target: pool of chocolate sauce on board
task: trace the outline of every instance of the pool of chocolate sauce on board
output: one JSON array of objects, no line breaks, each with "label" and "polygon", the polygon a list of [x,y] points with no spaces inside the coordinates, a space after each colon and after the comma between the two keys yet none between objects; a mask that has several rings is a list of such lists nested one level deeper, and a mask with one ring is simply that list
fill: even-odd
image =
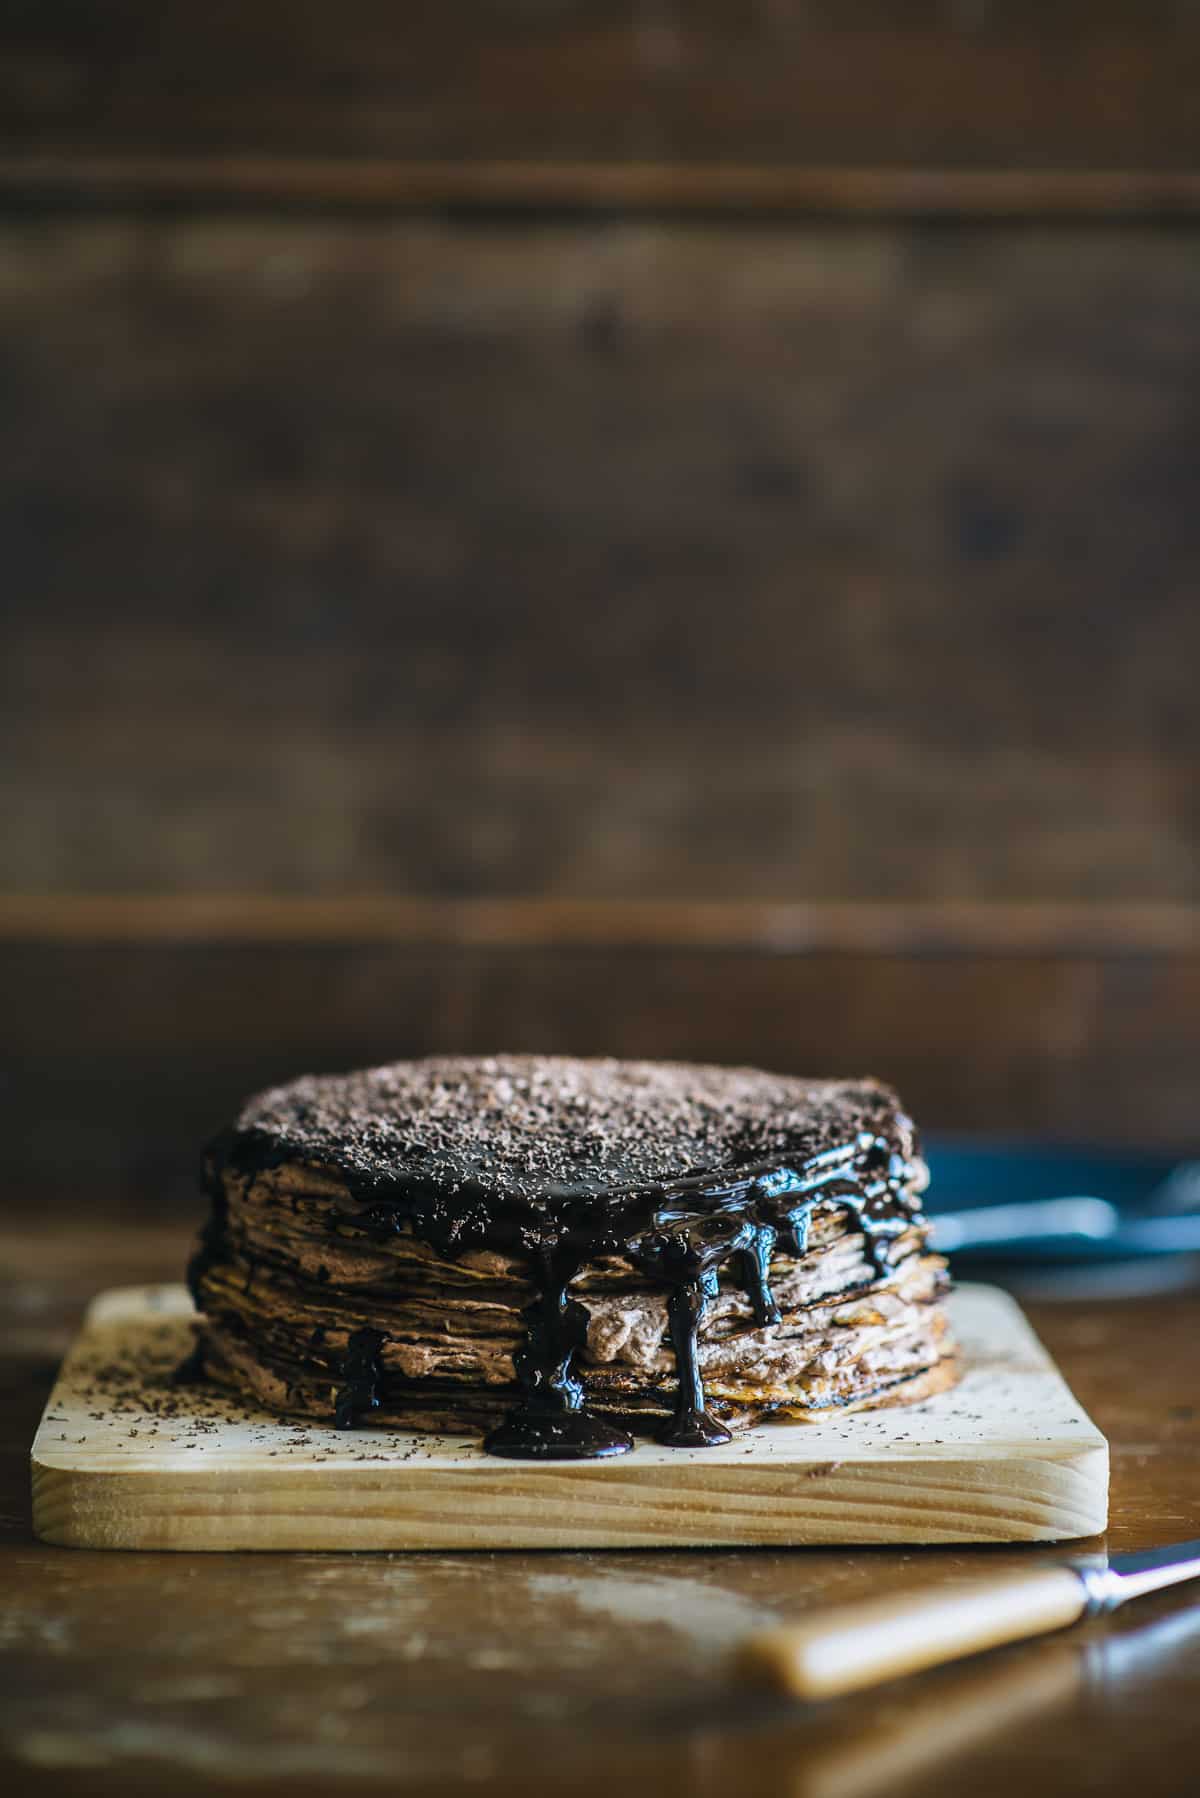
[{"label": "pool of chocolate sauce on board", "polygon": [[[844,1143],[787,1164],[740,1166],[734,1176],[709,1172],[620,1190],[549,1189],[497,1192],[465,1173],[451,1189],[411,1167],[392,1165],[374,1147],[370,1156],[329,1153],[326,1158],[348,1190],[351,1205],[330,1210],[330,1231],[379,1241],[410,1231],[446,1257],[484,1246],[520,1256],[528,1263],[535,1296],[523,1315],[526,1334],[513,1360],[522,1397],[482,1444],[489,1454],[518,1459],[587,1459],[624,1454],[634,1446],[628,1432],[588,1407],[574,1360],[586,1341],[588,1313],[571,1292],[571,1283],[586,1265],[604,1256],[621,1256],[667,1293],[668,1332],[677,1370],[676,1408],[659,1440],[672,1447],[698,1449],[727,1442],[730,1433],[706,1407],[698,1354],[698,1335],[721,1278],[736,1280],[748,1294],[759,1327],[779,1321],[770,1283],[772,1256],[778,1244],[795,1257],[807,1253],[810,1217],[818,1205],[841,1208],[862,1236],[875,1280],[888,1272],[890,1243],[910,1227],[917,1202],[906,1191],[912,1166],[887,1138],[866,1129]],[[204,1273],[225,1253],[225,1172],[249,1177],[295,1158],[299,1146],[283,1135],[250,1128],[228,1134],[211,1148],[207,1180],[214,1210],[188,1275],[197,1296]],[[352,1334],[343,1363],[333,1422],[341,1429],[366,1421],[382,1401],[384,1333],[368,1328]]]}]

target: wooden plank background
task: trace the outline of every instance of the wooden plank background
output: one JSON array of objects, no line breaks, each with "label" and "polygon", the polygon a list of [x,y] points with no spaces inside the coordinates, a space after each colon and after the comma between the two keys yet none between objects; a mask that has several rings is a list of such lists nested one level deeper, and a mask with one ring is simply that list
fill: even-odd
[{"label": "wooden plank background", "polygon": [[1200,813],[1197,791],[1200,533],[1200,247],[1191,234],[1148,239],[1136,231],[742,227],[155,220],[10,222],[0,233],[0,336],[10,346],[0,465],[11,643],[2,682],[7,885],[48,889],[364,890],[679,898],[1196,900]]},{"label": "wooden plank background", "polygon": [[315,190],[344,201],[503,199],[518,203],[981,207],[1196,207],[1200,40],[1193,8],[1168,0],[834,0],[639,0],[471,0],[398,12],[384,0],[349,0],[334,10],[316,0],[245,0],[235,8],[126,0],[99,9],[48,0],[8,12],[0,86],[0,177],[21,188],[305,195]]},{"label": "wooden plank background", "polygon": [[778,954],[746,949],[481,948],[385,943],[17,943],[0,946],[0,978],[18,1048],[0,1096],[14,1201],[52,1186],[194,1205],[196,1152],[249,1092],[302,1071],[370,1064],[399,1055],[498,1049],[664,1056],[745,1062],[801,1073],[878,1073],[894,1080],[927,1130],[1190,1147],[1195,1141],[1195,1072],[1200,1044],[1200,953],[865,952]]},{"label": "wooden plank background", "polygon": [[1166,4],[472,5],[404,20],[380,4],[203,9],[19,7],[0,20],[0,895],[6,1045],[0,1107],[17,1187],[49,1177],[161,1192],[244,1088],[297,1071],[430,1048],[543,1047],[706,1056],[891,1075],[931,1127],[1195,1145],[1200,947],[1200,506],[1200,242],[1188,215],[1200,197],[1200,15]]}]

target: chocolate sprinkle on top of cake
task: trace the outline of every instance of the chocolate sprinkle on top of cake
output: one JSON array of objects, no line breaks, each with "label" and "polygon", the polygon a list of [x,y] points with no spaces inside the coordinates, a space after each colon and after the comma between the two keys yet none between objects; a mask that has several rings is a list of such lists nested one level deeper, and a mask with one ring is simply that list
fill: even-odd
[{"label": "chocolate sprinkle on top of cake", "polygon": [[697,1064],[505,1055],[485,1058],[446,1057],[397,1063],[340,1076],[306,1076],[250,1100],[237,1120],[234,1139],[256,1159],[298,1159],[344,1172],[360,1189],[406,1177],[450,1197],[459,1192],[536,1208],[566,1199],[583,1199],[799,1162],[868,1133],[906,1157],[915,1152],[911,1127],[890,1090],[874,1080],[820,1081]]}]

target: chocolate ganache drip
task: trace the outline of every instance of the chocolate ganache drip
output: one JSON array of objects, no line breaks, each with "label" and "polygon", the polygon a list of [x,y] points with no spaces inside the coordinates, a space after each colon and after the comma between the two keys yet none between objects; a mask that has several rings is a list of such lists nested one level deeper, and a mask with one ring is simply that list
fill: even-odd
[{"label": "chocolate ganache drip", "polygon": [[573,1368],[574,1355],[586,1342],[588,1318],[583,1306],[569,1296],[568,1285],[580,1265],[569,1247],[541,1247],[536,1256],[537,1297],[525,1313],[526,1340],[515,1356],[516,1373],[523,1390],[522,1402],[483,1442],[488,1453],[524,1459],[565,1459],[594,1458],[627,1452],[633,1445],[632,1436],[584,1409],[584,1389]]},{"label": "chocolate ganache drip", "polygon": [[334,1424],[339,1429],[354,1428],[366,1414],[380,1406],[383,1373],[380,1355],[386,1339],[382,1332],[368,1328],[353,1333],[349,1340],[342,1372],[345,1383],[336,1395],[334,1407]]},{"label": "chocolate ganache drip", "polygon": [[[810,1220],[817,1206],[836,1206],[862,1236],[874,1280],[888,1274],[890,1246],[913,1222],[911,1139],[903,1146],[875,1129],[861,1128],[847,1140],[794,1159],[747,1157],[734,1169],[680,1172],[650,1180],[627,1141],[615,1157],[605,1142],[581,1155],[571,1138],[569,1103],[565,1153],[524,1181],[501,1181],[475,1142],[464,1151],[454,1136],[472,1093],[453,1088],[447,1128],[440,1132],[428,1106],[394,1145],[380,1108],[321,1119],[322,1082],[312,1081],[313,1103],[297,1098],[306,1082],[281,1091],[291,1101],[282,1128],[263,1101],[255,1121],[216,1148],[210,1183],[215,1210],[192,1271],[193,1284],[223,1251],[225,1170],[248,1177],[298,1156],[336,1173],[351,1202],[331,1208],[329,1226],[335,1233],[378,1240],[409,1231],[449,1259],[483,1246],[524,1260],[536,1296],[523,1314],[524,1341],[513,1357],[521,1399],[483,1444],[490,1454],[523,1459],[575,1459],[622,1454],[634,1445],[628,1433],[589,1408],[575,1360],[586,1343],[589,1315],[570,1289],[580,1270],[604,1257],[621,1256],[667,1293],[668,1334],[677,1369],[677,1405],[660,1439],[673,1447],[701,1448],[729,1441],[729,1431],[706,1407],[697,1343],[706,1312],[724,1274],[745,1288],[759,1328],[780,1321],[771,1286],[772,1257],[779,1244],[797,1258],[808,1253]],[[384,1333],[368,1328],[350,1336],[334,1411],[338,1428],[352,1428],[382,1402]],[[521,1066],[520,1057],[501,1062],[444,1066],[492,1071],[488,1090],[506,1087],[493,1070]],[[513,1161],[501,1116],[490,1125]]]}]

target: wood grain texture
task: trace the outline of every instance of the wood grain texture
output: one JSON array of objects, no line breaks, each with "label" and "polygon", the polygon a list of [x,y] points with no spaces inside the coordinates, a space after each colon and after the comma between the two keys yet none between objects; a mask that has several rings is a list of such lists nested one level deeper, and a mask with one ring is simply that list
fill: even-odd
[{"label": "wood grain texture", "polygon": [[[1134,1789],[1150,1798],[1179,1798],[1178,1770],[1189,1765],[1200,1668],[1200,1634],[1184,1594],[1145,1601],[1082,1638],[1053,1639],[812,1713],[735,1698],[728,1683],[729,1654],[748,1633],[828,1605],[906,1589],[949,1590],[980,1572],[1012,1570],[1061,1555],[1055,1548],[655,1550],[407,1556],[109,1554],[39,1545],[29,1529],[27,1445],[86,1302],[100,1285],[175,1279],[187,1253],[189,1226],[123,1222],[121,1189],[94,1187],[75,1203],[47,1207],[42,1191],[0,1218],[0,1299],[13,1323],[0,1345],[0,1580],[6,1596],[0,1647],[0,1769],[16,1792],[32,1787],[48,1798],[157,1798],[165,1788],[193,1798],[233,1783],[250,1798],[274,1798],[282,1777],[300,1798],[493,1791],[505,1798],[572,1788],[592,1798],[620,1790],[686,1798],[736,1790],[750,1798],[952,1798],[966,1790],[982,1798],[1092,1798]],[[1180,1372],[1192,1365],[1198,1320],[1194,1291],[1109,1301],[1042,1302],[1029,1309],[1038,1332],[1113,1445],[1109,1547],[1116,1552],[1200,1533],[1200,1416]]]},{"label": "wood grain texture", "polygon": [[475,1440],[364,1429],[350,1433],[287,1421],[216,1394],[172,1388],[171,1376],[192,1343],[192,1308],[183,1287],[114,1290],[97,1298],[52,1395],[32,1449],[34,1528],[44,1540],[71,1547],[194,1550],[595,1548],[834,1543],[1043,1541],[1096,1534],[1107,1524],[1108,1449],[1007,1296],[987,1287],[962,1287],[949,1303],[964,1362],[960,1385],[919,1405],[844,1415],[801,1426],[761,1425],[700,1456],[645,1443],[620,1460],[570,1463],[502,1462],[483,1453]]},{"label": "wood grain texture", "polygon": [[540,898],[437,898],[385,894],[276,896],[250,893],[49,893],[0,893],[0,942],[89,947],[238,944],[355,946],[393,944],[439,948],[484,949],[730,950],[750,954],[845,953],[1052,955],[1092,957],[1111,953],[1155,957],[1200,953],[1200,907],[1165,903],[911,902],[864,901],[830,902]]},{"label": "wood grain texture", "polygon": [[408,162],[334,158],[241,156],[237,157],[0,153],[0,194],[8,207],[58,211],[167,207],[365,212],[476,211],[580,214],[828,217],[875,220],[890,215],[923,220],[1150,219],[1160,223],[1190,219],[1200,212],[1200,171],[1181,169],[790,167],[694,163]]},{"label": "wood grain texture", "polygon": [[1195,902],[1200,893],[1199,729],[1190,673],[1200,658],[1200,522],[1191,475],[1200,438],[1200,257],[1190,237],[1130,233],[741,229],[573,226],[143,220],[7,222],[0,231],[0,533],[7,613],[0,677],[0,884],[16,890],[545,895],[585,899]]},{"label": "wood grain texture", "polygon": [[1200,160],[1194,93],[1200,76],[1200,29],[1190,8],[1160,0],[1043,6],[1024,0],[989,6],[785,0],[749,7],[725,0],[689,5],[481,3],[403,14],[377,0],[330,8],[268,0],[209,10],[132,0],[107,8],[102,32],[87,11],[60,1],[8,10],[0,35],[3,180],[28,192],[216,191],[416,203],[487,202],[783,204],[935,206],[957,187],[959,204],[986,205],[989,189],[1034,206],[1106,187],[1112,203],[1172,203]]},{"label": "wood grain texture", "polygon": [[247,1094],[305,1071],[335,1071],[419,1054],[511,1051],[663,1057],[750,1064],[798,1074],[876,1074],[894,1082],[924,1129],[1167,1148],[1188,1155],[1196,1149],[1195,1069],[1200,1061],[1200,956],[1114,948],[1108,953],[829,949],[807,953],[659,947],[458,948],[433,944],[253,942],[0,944],[0,988],[4,991],[10,1057],[0,1096],[0,1130],[8,1158],[10,1192],[117,1184],[151,1208],[194,1205],[198,1148],[237,1111]]}]

